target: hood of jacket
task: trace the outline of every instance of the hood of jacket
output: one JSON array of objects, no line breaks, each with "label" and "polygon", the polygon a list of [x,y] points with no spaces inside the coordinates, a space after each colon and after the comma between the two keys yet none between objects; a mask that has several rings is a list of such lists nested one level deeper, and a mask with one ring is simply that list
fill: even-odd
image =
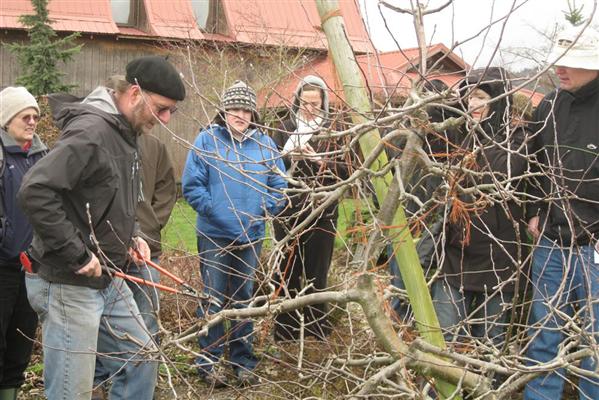
[{"label": "hood of jacket", "polygon": [[300,98],[305,86],[309,85],[318,87],[320,89],[322,104],[322,112],[321,116],[323,120],[323,124],[329,120],[329,97],[326,83],[320,78],[316,76],[312,75],[308,75],[301,80],[298,84],[295,90],[291,110],[291,116],[293,120],[297,119],[298,113],[300,106]]},{"label": "hood of jacket", "polygon": [[115,132],[119,132],[128,143],[135,144],[137,134],[133,129],[125,117],[119,111],[114,101],[111,90],[100,85],[85,98],[81,98],[68,94],[62,93],[49,95],[48,98],[54,120],[58,128],[63,131],[73,119],[88,114],[93,114],[101,117],[113,127]]},{"label": "hood of jacket", "polygon": [[[464,108],[467,110],[467,96],[473,89],[480,89],[488,94],[494,99],[510,91],[511,85],[508,72],[503,67],[490,67],[472,70],[462,81],[459,86],[460,96],[464,104]],[[512,104],[512,95],[505,96],[498,100],[493,100],[489,105],[489,117],[482,124],[483,130],[490,136],[497,134],[510,120],[510,108]]]}]

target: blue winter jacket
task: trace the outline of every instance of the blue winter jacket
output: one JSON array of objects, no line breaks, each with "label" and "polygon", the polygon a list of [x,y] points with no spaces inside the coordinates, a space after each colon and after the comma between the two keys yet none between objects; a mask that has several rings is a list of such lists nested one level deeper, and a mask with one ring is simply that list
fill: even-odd
[{"label": "blue winter jacket", "polygon": [[22,251],[26,250],[31,242],[33,234],[32,226],[17,203],[16,196],[21,184],[24,175],[47,151],[47,147],[43,144],[37,135],[34,136],[31,147],[27,150],[23,150],[17,142],[6,132],[0,129],[0,137],[4,146],[5,168],[2,178],[2,189],[1,193],[4,210],[4,224],[0,228],[0,265],[20,265],[18,256]]},{"label": "blue winter jacket", "polygon": [[285,206],[284,196],[280,191],[288,186],[282,175],[285,168],[275,143],[270,137],[256,129],[250,132],[242,142],[234,139],[226,128],[213,124],[200,132],[194,143],[195,148],[189,152],[182,179],[183,196],[198,214],[197,221],[198,234],[211,238],[226,239],[239,243],[246,243],[263,238],[265,229],[265,215],[277,215]]}]

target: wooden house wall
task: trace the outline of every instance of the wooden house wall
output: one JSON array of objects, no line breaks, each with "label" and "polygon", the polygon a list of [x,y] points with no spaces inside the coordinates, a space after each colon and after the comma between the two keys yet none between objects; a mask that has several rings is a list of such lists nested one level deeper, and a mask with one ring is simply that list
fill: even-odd
[{"label": "wooden house wall", "polygon": [[[99,85],[103,84],[108,77],[117,74],[124,74],[126,64],[131,60],[142,55],[158,54],[162,51],[156,44],[140,40],[115,40],[111,38],[85,38],[82,50],[73,61],[62,67],[65,74],[64,83],[78,85],[70,93],[83,97]],[[178,181],[180,178],[189,147],[184,142],[193,142],[201,125],[205,124],[208,119],[203,111],[199,116],[195,111],[204,108],[193,104],[198,97],[193,95],[180,104],[179,111],[173,117],[168,126],[172,133],[160,126],[156,126],[152,133],[157,136],[166,144],[173,159]],[[7,86],[14,85],[20,71],[16,59],[8,50],[4,44],[25,39],[25,35],[18,32],[9,33],[5,32],[0,33],[0,42],[4,43],[0,48],[0,88]],[[188,74],[185,69],[186,65],[177,61],[176,57],[172,60],[184,74]]]}]

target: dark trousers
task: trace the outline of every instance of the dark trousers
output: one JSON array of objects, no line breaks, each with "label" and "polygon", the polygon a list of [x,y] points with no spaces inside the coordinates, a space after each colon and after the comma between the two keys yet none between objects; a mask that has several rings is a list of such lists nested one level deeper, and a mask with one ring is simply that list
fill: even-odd
[{"label": "dark trousers", "polygon": [[[290,249],[279,266],[282,276],[276,276],[276,285],[285,284],[292,299],[306,284],[312,284],[313,288],[305,292],[307,294],[326,289],[328,273],[332,257],[336,230],[335,221],[330,219],[321,219],[312,225],[297,238],[289,242]],[[304,318],[305,333],[323,340],[331,331],[331,326],[327,319],[327,304],[317,304],[298,310]],[[283,313],[276,316],[275,321],[275,340],[294,340],[299,338],[300,319],[297,311]],[[275,224],[275,237],[279,240],[286,236],[286,230],[279,224]],[[278,288],[280,297],[285,295],[283,288]]]},{"label": "dark trousers", "polygon": [[24,381],[23,373],[29,363],[33,345],[33,341],[28,338],[34,338],[37,325],[37,315],[32,309],[28,301],[24,278],[24,274],[19,267],[0,265],[0,389],[20,387]]}]

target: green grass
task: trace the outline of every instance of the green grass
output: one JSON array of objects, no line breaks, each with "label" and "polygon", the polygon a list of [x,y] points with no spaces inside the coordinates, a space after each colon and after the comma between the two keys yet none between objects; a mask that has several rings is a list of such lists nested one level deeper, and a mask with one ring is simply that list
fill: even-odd
[{"label": "green grass", "polygon": [[[195,226],[196,218],[196,212],[183,200],[179,200],[176,204],[170,217],[169,222],[162,232],[163,249],[166,251],[171,250],[175,250],[193,253],[197,251]],[[356,206],[360,207],[363,212],[365,207],[361,207],[361,203],[351,199],[344,199],[339,206],[339,214],[335,244],[337,248],[344,247],[344,244],[350,239],[352,234],[346,231],[356,225]],[[270,248],[270,240],[266,240],[264,244],[265,249]],[[271,231],[270,226],[268,226],[266,236],[270,237]],[[366,215],[363,219],[367,219]]]},{"label": "green grass", "polygon": [[197,252],[195,224],[196,220],[196,212],[183,200],[179,200],[175,205],[167,226],[162,231],[163,250],[168,251],[177,250],[187,252]]},{"label": "green grass", "polygon": [[44,365],[43,362],[39,362],[39,363],[32,364],[28,366],[27,371],[39,376],[43,374]]},{"label": "green grass", "polygon": [[[335,248],[345,247],[349,241],[352,241],[352,237],[359,237],[363,234],[355,229],[369,223],[372,219],[372,217],[366,203],[362,201],[350,198],[346,198],[340,202],[338,210],[339,214],[337,224],[337,233],[335,241]],[[357,218],[357,213],[362,214]]]}]

